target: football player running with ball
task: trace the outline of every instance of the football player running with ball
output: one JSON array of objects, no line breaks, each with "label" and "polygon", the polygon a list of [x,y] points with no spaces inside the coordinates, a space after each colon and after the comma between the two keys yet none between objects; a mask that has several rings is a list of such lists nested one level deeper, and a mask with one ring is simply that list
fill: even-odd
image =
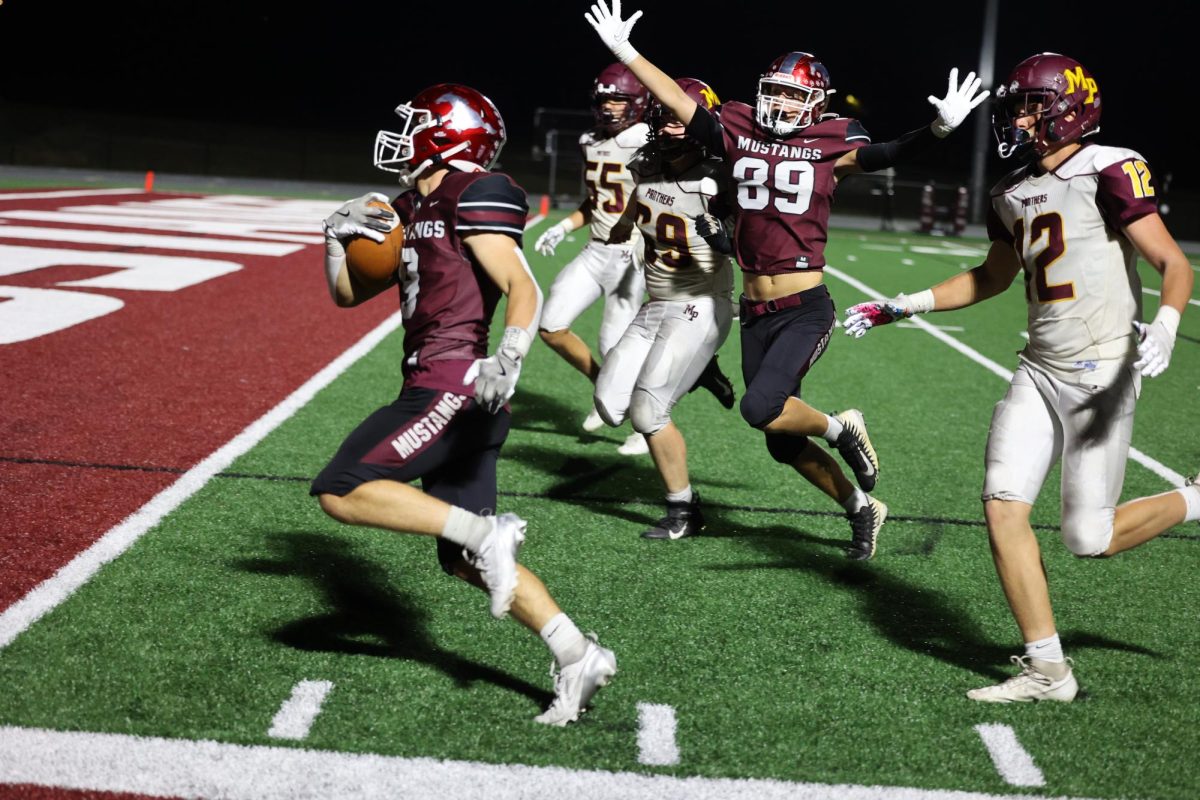
[{"label": "football player running with ball", "polygon": [[[1195,281],[1189,263],[1157,213],[1155,184],[1145,160],[1133,150],[1088,142],[1098,130],[1101,95],[1096,81],[1080,63],[1063,55],[1043,53],[1020,62],[997,92],[993,123],[1001,157],[1024,156],[1028,161],[993,187],[987,228],[992,244],[983,264],[921,292],[853,306],[843,324],[857,338],[873,327],[921,313],[964,308],[1002,293],[1024,270],[1029,336],[1008,391],[994,411],[987,443],[982,497],[993,557],[999,579],[1025,643],[1025,655],[1012,657],[1020,674],[999,684],[969,691],[966,696],[983,702],[1072,701],[1079,686],[1057,633],[1039,546],[1028,519],[1052,465],[1061,462],[1062,541],[1079,557],[1107,557],[1140,545],[1182,521],[1200,519],[1200,488],[1195,481],[1180,489],[1116,505],[1122,486],[1141,378],[1158,376],[1168,366],[1181,316]],[[1141,323],[1141,286],[1136,267],[1139,254],[1162,275],[1161,302],[1153,323]]]},{"label": "football player running with ball", "polygon": [[[380,131],[375,146],[375,166],[400,174],[405,190],[392,203],[395,212],[368,205],[374,194],[350,201],[326,220],[326,273],[333,300],[342,308],[358,305],[398,282],[405,331],[402,390],[395,401],[371,414],[347,438],[310,488],[324,511],[339,522],[436,537],[438,561],[446,572],[489,592],[493,617],[508,613],[545,640],[558,666],[553,704],[536,721],[560,727],[576,719],[594,694],[617,670],[613,653],[579,631],[535,575],[516,561],[527,523],[513,513],[491,515],[497,500],[496,466],[510,426],[509,402],[537,327],[542,298],[521,250],[527,207],[525,193],[505,174],[489,172],[505,141],[505,127],[497,108],[476,89],[445,83],[423,91],[395,110],[403,124],[399,133]],[[391,282],[361,282],[347,266],[344,245],[359,234],[380,242],[397,223],[406,227],[402,262]],[[496,353],[487,357],[488,330],[501,293],[507,296],[504,334]],[[420,478],[421,490],[409,484]]]},{"label": "football player running with ball", "polygon": [[[586,18],[612,52],[683,125],[688,135],[722,160],[737,190],[733,250],[744,274],[740,313],[743,375],[747,389],[739,407],[746,422],[765,433],[766,445],[774,460],[790,466],[845,508],[853,532],[848,556],[861,560],[872,558],[888,508],[867,493],[874,488],[880,467],[861,413],[853,409],[832,416],[815,409],[801,399],[801,380],[825,350],[836,322],[833,304],[822,277],[830,206],[837,181],[850,174],[884,169],[905,160],[955,129],[986,96],[972,72],[959,85],[955,69],[951,73],[946,98],[929,98],[939,113],[934,123],[886,143],[874,144],[858,121],[825,113],[832,90],[828,69],[810,53],[793,52],[776,59],[761,77],[755,106],[733,101],[712,112],[699,105],[669,77],[634,49],[628,36],[641,11],[622,21],[620,0],[598,0]],[[852,469],[859,487],[850,484],[837,462],[808,438],[823,437]]]},{"label": "football player running with ball", "polygon": [[[652,102],[647,114],[651,138],[629,167],[636,183],[632,199],[646,249],[645,276],[649,297],[605,360],[596,383],[595,406],[608,425],[618,426],[628,415],[636,432],[644,434],[666,490],[667,515],[641,536],[653,539],[677,539],[697,533],[704,527],[699,495],[692,489],[688,475],[686,442],[671,418],[671,409],[698,379],[728,335],[732,316],[732,269],[728,239],[714,249],[696,229],[696,219],[712,212],[718,219],[727,215],[728,178],[720,163],[708,155],[702,146],[687,137],[681,123],[658,102]],[[720,103],[713,89],[696,79],[680,79],[679,86],[691,99],[709,109]]]}]

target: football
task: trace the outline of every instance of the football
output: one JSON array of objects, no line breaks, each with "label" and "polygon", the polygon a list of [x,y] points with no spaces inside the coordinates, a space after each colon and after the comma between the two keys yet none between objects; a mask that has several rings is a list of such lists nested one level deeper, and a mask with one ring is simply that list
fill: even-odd
[{"label": "football", "polygon": [[[376,282],[389,280],[401,265],[401,255],[404,239],[403,225],[398,225],[393,231],[387,234],[383,242],[378,243],[363,235],[355,236],[348,241],[345,249],[347,265],[356,276],[367,281]],[[386,202],[372,201],[368,204],[377,207],[391,208]]]}]

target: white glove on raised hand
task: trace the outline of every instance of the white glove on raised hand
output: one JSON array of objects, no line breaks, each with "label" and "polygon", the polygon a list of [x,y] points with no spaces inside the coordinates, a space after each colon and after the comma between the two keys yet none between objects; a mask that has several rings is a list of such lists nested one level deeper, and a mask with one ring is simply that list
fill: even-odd
[{"label": "white glove on raised hand", "polygon": [[563,241],[567,233],[561,222],[546,230],[537,240],[534,246],[535,250],[543,256],[549,257],[553,255],[557,246]]},{"label": "white glove on raised hand", "polygon": [[398,217],[387,208],[368,205],[372,200],[388,204],[388,198],[380,193],[372,192],[358,198],[348,201],[323,221],[326,236],[341,240],[357,235],[365,236],[379,243],[383,242],[386,234],[392,232],[398,223]]},{"label": "white glove on raised hand", "polygon": [[612,0],[611,12],[604,0],[599,0],[591,6],[591,13],[585,13],[585,17],[595,30],[602,41],[622,63],[628,64],[638,57],[638,53],[629,42],[629,35],[633,26],[642,15],[643,11],[637,11],[627,20],[621,21],[621,0]]},{"label": "white glove on raised hand", "polygon": [[1133,326],[1138,335],[1137,350],[1139,358],[1133,365],[1146,378],[1156,377],[1167,369],[1175,341],[1180,316],[1177,310],[1168,306],[1161,306],[1153,322],[1149,324],[1134,321]]},{"label": "white glove on raised hand", "polygon": [[984,90],[976,96],[975,92],[979,89],[981,81],[973,71],[968,73],[960,86],[958,82],[958,68],[952,68],[949,74],[948,89],[946,97],[940,99],[932,95],[927,100],[937,108],[938,115],[931,127],[934,134],[941,139],[947,136],[965,121],[972,111],[990,95],[990,90]]},{"label": "white glove on raised hand", "polygon": [[857,304],[845,310],[847,317],[843,322],[844,333],[859,338],[872,328],[933,310],[932,291],[926,290],[911,296],[901,293],[894,298]]},{"label": "white glove on raised hand", "polygon": [[531,343],[529,335],[524,329],[514,326],[506,328],[504,336],[495,354],[485,359],[476,359],[463,378],[463,386],[474,384],[475,399],[484,409],[493,414],[497,413],[514,394],[524,357]]}]

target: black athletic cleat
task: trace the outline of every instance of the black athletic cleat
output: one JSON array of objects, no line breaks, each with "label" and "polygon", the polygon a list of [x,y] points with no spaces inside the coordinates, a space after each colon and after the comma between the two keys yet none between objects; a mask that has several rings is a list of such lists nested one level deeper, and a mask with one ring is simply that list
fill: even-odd
[{"label": "black athletic cleat", "polygon": [[721,370],[717,361],[718,357],[714,355],[705,368],[693,386],[689,389],[689,393],[693,392],[698,388],[704,388],[714,395],[726,409],[732,409],[736,398],[735,391],[730,380]]},{"label": "black athletic cleat", "polygon": [[879,532],[887,517],[888,509],[884,503],[868,495],[868,502],[857,512],[846,515],[852,528],[853,538],[847,552],[848,557],[855,560],[870,560],[875,552]]},{"label": "black athletic cleat", "polygon": [[693,498],[691,502],[667,502],[667,515],[657,522],[655,526],[641,533],[642,538],[653,539],[678,539],[698,534],[705,526],[705,521],[700,508],[700,498],[698,492],[693,492]]},{"label": "black athletic cleat", "polygon": [[869,493],[875,486],[879,470],[878,458],[866,430],[865,421],[861,412],[855,409],[850,409],[833,416],[843,424],[843,430],[834,444],[842,458],[852,470],[861,489]]}]

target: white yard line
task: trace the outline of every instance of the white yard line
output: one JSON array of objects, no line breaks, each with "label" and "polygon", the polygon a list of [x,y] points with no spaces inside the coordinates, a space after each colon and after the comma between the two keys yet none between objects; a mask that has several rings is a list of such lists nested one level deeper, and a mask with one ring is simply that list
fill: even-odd
[{"label": "white yard line", "polygon": [[267,734],[270,738],[300,741],[307,738],[313,723],[320,712],[325,699],[334,686],[330,681],[302,680],[295,685],[290,696],[283,704],[273,719]]},{"label": "white yard line", "polygon": [[117,188],[115,189],[68,190],[53,190],[34,192],[6,193],[0,191],[0,203],[12,200],[43,199],[82,197],[124,194],[145,194],[144,190],[128,188]]},{"label": "white yard line", "polygon": [[997,770],[1006,783],[1014,786],[1027,787],[1041,787],[1045,785],[1045,779],[1042,772],[1035,764],[1032,757],[1021,745],[1011,727],[1003,724],[978,724],[975,728],[983,742]]},{"label": "white yard line", "polygon": [[535,797],[561,797],[573,800],[609,800],[616,797],[632,800],[924,800],[1028,800],[1028,795],[1000,795],[961,791],[882,786],[834,785],[761,779],[718,779],[483,763],[421,758],[406,758],[277,747],[251,746],[133,736],[0,727],[0,783],[43,785],[90,791],[122,792],[165,797],[216,798],[227,800],[330,800],[342,797],[357,800],[416,798],[507,800]]},{"label": "white yard line", "polygon": [[401,314],[397,311],[280,403],[145,504],[142,508],[110,530],[51,577],[34,588],[0,615],[0,650],[69,597],[95,575],[102,566],[120,556],[143,535],[242,455],[249,451],[354,363],[371,350],[401,324]]},{"label": "white yard line", "polygon": [[[951,347],[1007,382],[1012,379],[1012,372],[937,328],[921,318],[913,317],[909,321],[943,343]],[[1135,448],[1130,447],[1129,458],[1162,478],[1173,487],[1181,487],[1187,482],[1184,476]],[[826,265],[824,269],[825,273],[841,280],[871,298],[886,297],[884,293],[878,291],[836,268]]]},{"label": "white yard line", "polygon": [[679,750],[676,741],[677,726],[675,709],[669,705],[646,703],[638,703],[639,728],[637,737],[639,753],[638,760],[640,764],[663,766],[678,764],[680,760]]},{"label": "white yard line", "polygon": [[[1158,297],[1162,297],[1160,291],[1143,287],[1142,292],[1146,294]],[[1189,299],[1187,304],[1200,307],[1200,300],[1193,299]]]}]

